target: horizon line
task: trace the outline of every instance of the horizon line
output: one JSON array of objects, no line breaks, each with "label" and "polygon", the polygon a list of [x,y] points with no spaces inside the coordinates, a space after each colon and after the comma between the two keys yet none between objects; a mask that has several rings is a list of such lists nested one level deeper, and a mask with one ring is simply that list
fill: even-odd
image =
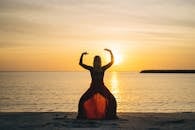
[{"label": "horizon line", "polygon": [[[0,72],[88,72],[86,71],[81,71],[75,70],[77,71],[71,70],[66,70],[62,71],[64,70],[58,70],[60,71],[56,70],[52,71],[54,70],[0,70]],[[137,70],[135,71],[115,71],[111,70],[111,71],[108,70],[107,72],[141,72]]]},{"label": "horizon line", "polygon": [[[0,70],[0,72],[86,72],[88,71],[82,70]],[[191,70],[195,70],[195,69],[145,69],[141,70],[128,70],[124,71],[114,70],[109,70],[106,72],[140,72],[148,70],[146,71],[150,70],[148,71],[154,71],[159,70],[157,71],[162,70],[174,70],[172,71],[177,70],[185,70],[183,71],[188,70],[186,71]]]}]

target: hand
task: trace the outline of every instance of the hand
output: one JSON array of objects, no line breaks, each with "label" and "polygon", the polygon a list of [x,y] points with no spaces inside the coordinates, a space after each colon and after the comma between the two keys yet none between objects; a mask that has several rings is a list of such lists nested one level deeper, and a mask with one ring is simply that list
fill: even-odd
[{"label": "hand", "polygon": [[87,51],[85,52],[83,52],[82,55],[87,55],[88,54]]},{"label": "hand", "polygon": [[103,50],[110,52],[111,52],[111,50],[106,48]]}]

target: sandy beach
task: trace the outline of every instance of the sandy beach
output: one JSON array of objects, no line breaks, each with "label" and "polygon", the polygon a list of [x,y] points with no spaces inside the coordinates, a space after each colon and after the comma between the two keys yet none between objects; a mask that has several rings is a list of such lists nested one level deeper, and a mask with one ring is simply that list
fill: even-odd
[{"label": "sandy beach", "polygon": [[117,120],[77,120],[76,118],[76,114],[78,113],[60,112],[1,112],[0,115],[0,130],[21,130],[25,129],[32,130],[36,129],[37,130],[46,130],[50,129],[54,130],[75,129],[92,129],[90,128],[99,129],[116,129],[147,130],[194,130],[195,128],[195,113],[190,112],[178,113],[118,113],[119,119]]}]

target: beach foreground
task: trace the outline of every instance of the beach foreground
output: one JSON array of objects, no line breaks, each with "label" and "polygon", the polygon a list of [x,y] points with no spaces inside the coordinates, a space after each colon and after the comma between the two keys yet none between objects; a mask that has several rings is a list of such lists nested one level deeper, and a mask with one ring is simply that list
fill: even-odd
[{"label": "beach foreground", "polygon": [[77,120],[76,118],[76,114],[78,113],[64,112],[1,112],[0,115],[0,130],[20,130],[25,129],[32,130],[36,129],[37,130],[43,130],[50,129],[54,130],[75,129],[89,129],[93,128],[98,129],[126,129],[137,130],[135,129],[144,130],[195,130],[195,113],[190,112],[178,113],[118,113],[119,119],[117,120]]}]

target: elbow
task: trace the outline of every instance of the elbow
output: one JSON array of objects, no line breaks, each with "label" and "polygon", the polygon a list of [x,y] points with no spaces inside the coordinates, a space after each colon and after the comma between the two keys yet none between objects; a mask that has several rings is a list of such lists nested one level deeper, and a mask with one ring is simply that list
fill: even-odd
[{"label": "elbow", "polygon": [[109,63],[110,65],[111,67],[114,63],[114,60],[113,60]]},{"label": "elbow", "polygon": [[111,61],[111,65],[115,64],[114,63],[114,61]]}]

